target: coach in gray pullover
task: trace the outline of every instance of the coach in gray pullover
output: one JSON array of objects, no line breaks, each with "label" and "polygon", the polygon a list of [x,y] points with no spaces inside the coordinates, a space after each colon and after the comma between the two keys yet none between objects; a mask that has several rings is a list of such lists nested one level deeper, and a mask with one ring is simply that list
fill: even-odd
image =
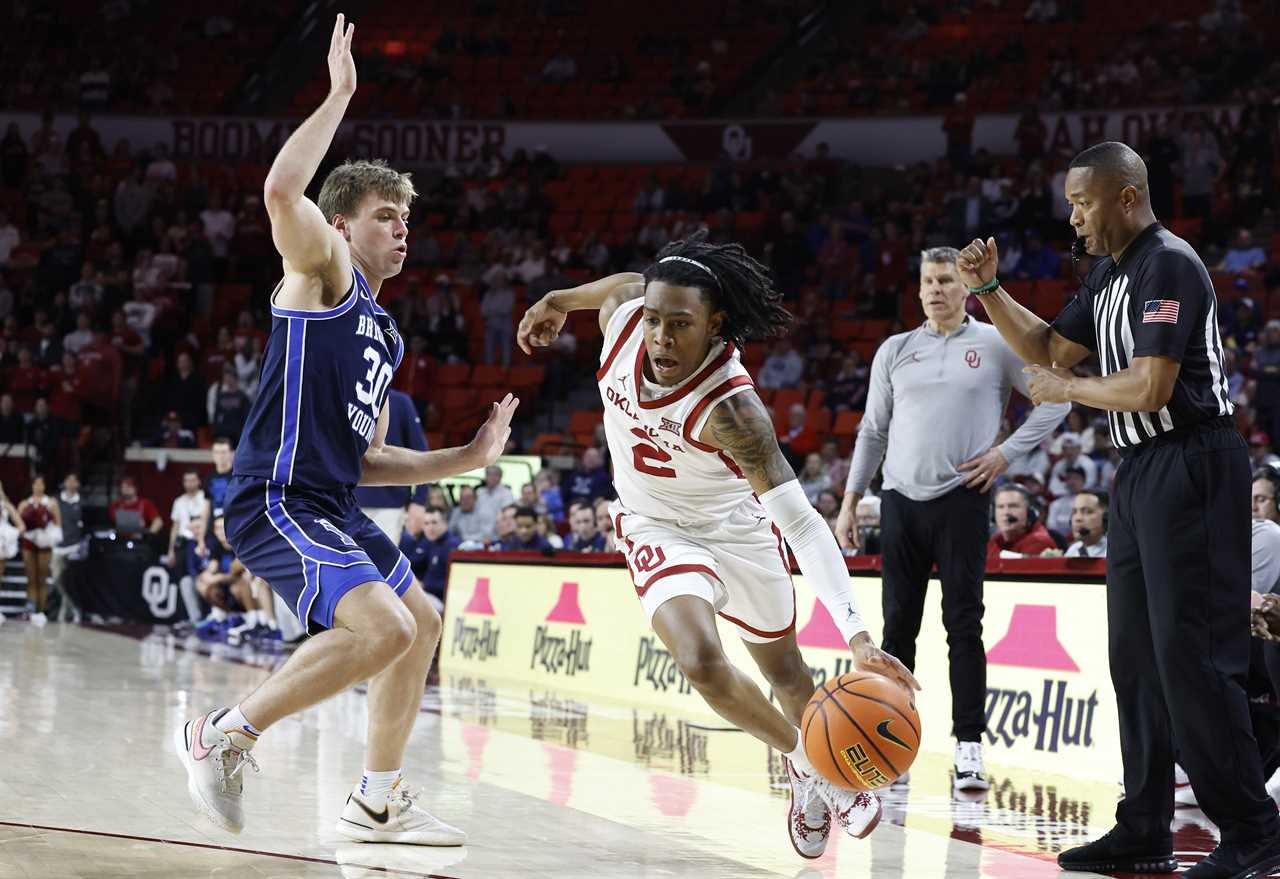
[{"label": "coach in gray pullover", "polygon": [[987,788],[982,758],[986,665],[982,637],[982,596],[990,506],[988,491],[1012,459],[1037,446],[1066,417],[1068,404],[1045,404],[1034,408],[1022,427],[1001,444],[993,447],[1012,388],[1029,397],[1022,363],[993,327],[965,315],[967,292],[954,267],[958,252],[952,248],[935,248],[922,253],[920,296],[927,320],[920,328],[888,338],[875,353],[866,408],[855,447],[836,534],[843,546],[858,546],[852,513],[883,459],[882,524],[884,637],[882,647],[912,668],[930,572],[937,563],[942,581],[944,624],[948,633],[954,735],[957,740],[954,782],[959,791]]}]

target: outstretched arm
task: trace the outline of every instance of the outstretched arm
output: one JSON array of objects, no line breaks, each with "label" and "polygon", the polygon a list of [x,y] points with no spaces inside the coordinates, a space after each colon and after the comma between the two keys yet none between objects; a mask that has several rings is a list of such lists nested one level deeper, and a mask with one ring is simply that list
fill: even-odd
[{"label": "outstretched arm", "polygon": [[384,444],[389,422],[389,405],[383,406],[374,438],[365,454],[359,485],[372,486],[388,485],[401,486],[433,482],[492,464],[502,454],[510,434],[510,421],[519,403],[510,393],[502,401],[492,405],[489,417],[468,445],[433,451],[421,451]]},{"label": "outstretched arm", "polygon": [[853,651],[857,668],[891,677],[908,689],[920,689],[919,684],[899,660],[875,647],[863,623],[842,554],[827,523],[810,504],[779,447],[770,416],[754,390],[746,390],[716,405],[699,435],[702,442],[726,452],[736,462],[792,550],[801,569]]},{"label": "outstretched arm", "polygon": [[315,175],[330,146],[356,87],[356,75],[351,49],[354,25],[345,26],[344,15],[338,14],[331,40],[328,59],[332,88],[322,104],[288,139],[275,158],[264,184],[264,202],[270,218],[273,241],[289,270],[299,274],[320,276],[336,287],[346,288],[349,260],[344,241],[315,203],[305,196],[305,189]]},{"label": "outstretched arm", "polygon": [[598,310],[600,328],[603,333],[614,312],[621,304],[644,295],[644,275],[633,272],[622,272],[570,289],[550,292],[528,309],[521,321],[517,333],[517,343],[526,354],[532,354],[533,347],[548,347],[557,337],[570,311],[578,310]]}]

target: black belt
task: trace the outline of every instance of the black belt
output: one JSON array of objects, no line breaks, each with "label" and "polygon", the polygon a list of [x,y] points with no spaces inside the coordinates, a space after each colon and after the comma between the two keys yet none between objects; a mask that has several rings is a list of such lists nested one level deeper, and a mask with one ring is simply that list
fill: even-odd
[{"label": "black belt", "polygon": [[1190,436],[1198,433],[1227,428],[1235,429],[1235,424],[1232,416],[1216,416],[1201,421],[1181,426],[1135,446],[1118,447],[1121,456],[1126,458],[1139,452],[1158,446],[1180,441]]}]

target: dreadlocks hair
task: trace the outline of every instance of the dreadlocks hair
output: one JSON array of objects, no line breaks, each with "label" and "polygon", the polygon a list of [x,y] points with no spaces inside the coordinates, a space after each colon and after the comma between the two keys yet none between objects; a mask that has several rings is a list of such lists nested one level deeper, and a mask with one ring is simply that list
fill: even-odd
[{"label": "dreadlocks hair", "polygon": [[776,290],[768,268],[748,254],[740,243],[714,244],[707,242],[708,233],[705,227],[686,238],[670,242],[657,255],[654,262],[644,271],[645,285],[658,280],[671,285],[698,288],[709,301],[712,311],[725,311],[725,317],[720,330],[720,337],[742,347],[746,341],[764,339],[779,335],[790,326],[792,315],[782,306],[782,295]]}]

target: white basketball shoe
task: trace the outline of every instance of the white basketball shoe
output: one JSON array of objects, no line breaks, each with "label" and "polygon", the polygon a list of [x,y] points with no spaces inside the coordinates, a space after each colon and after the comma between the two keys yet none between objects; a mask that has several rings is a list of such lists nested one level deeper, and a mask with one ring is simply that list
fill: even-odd
[{"label": "white basketball shoe", "polygon": [[199,811],[220,827],[233,833],[239,833],[243,827],[242,795],[243,789],[243,769],[247,764],[257,773],[260,768],[249,752],[235,747],[228,736],[213,725],[212,718],[218,711],[214,710],[177,728],[174,735],[175,750],[188,775],[188,791],[193,803]]},{"label": "white basketball shoe", "polygon": [[954,791],[988,790],[991,784],[986,775],[983,759],[983,747],[981,742],[957,742],[955,750],[954,767]]},{"label": "white basketball shoe", "polygon": [[356,791],[350,794],[336,827],[337,832],[350,839],[362,842],[385,843],[400,843],[433,846],[460,846],[466,843],[466,833],[434,817],[415,803],[416,796],[402,780],[380,810],[375,810],[365,803]]},{"label": "white basketball shoe", "polygon": [[790,789],[790,803],[787,820],[789,836],[796,851],[802,858],[815,859],[822,855],[828,843],[832,822],[831,812],[826,802],[819,793],[816,776],[801,773],[789,760],[783,758]]},{"label": "white basketball shoe", "polygon": [[813,781],[817,792],[827,805],[834,820],[847,835],[856,839],[862,839],[871,834],[878,824],[882,815],[882,805],[878,796],[871,792],[847,790],[836,786],[815,774]]}]

